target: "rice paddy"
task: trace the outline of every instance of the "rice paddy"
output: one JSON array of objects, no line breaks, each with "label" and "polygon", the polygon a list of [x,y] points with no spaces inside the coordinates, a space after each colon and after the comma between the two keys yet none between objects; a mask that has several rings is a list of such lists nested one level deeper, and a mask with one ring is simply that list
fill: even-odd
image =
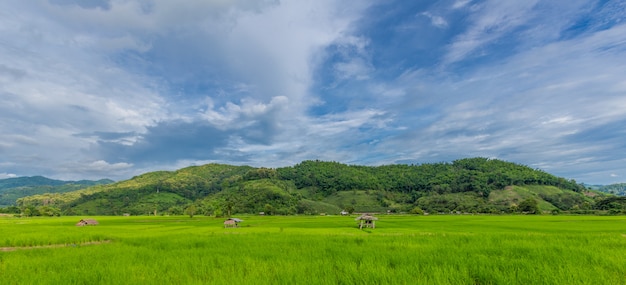
[{"label": "rice paddy", "polygon": [[375,229],[358,229],[354,217],[339,216],[236,216],[244,220],[238,228],[224,228],[222,219],[207,217],[90,217],[99,221],[99,225],[80,227],[73,225],[82,217],[40,218],[22,218],[0,217],[0,284],[626,284],[626,217],[620,216],[422,216],[380,215]]}]

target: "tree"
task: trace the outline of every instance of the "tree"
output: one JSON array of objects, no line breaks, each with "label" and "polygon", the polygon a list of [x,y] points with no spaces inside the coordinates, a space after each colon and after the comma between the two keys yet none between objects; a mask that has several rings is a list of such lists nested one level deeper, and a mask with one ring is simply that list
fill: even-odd
[{"label": "tree", "polygon": [[180,206],[172,206],[167,210],[170,215],[182,215],[184,211],[183,210]]},{"label": "tree", "polygon": [[235,204],[231,199],[227,199],[224,204],[224,210],[226,211],[227,215],[227,217],[231,217],[231,213],[234,208]]},{"label": "tree", "polygon": [[345,210],[350,214],[352,214],[355,210],[356,209],[352,206],[349,206],[345,207]]},{"label": "tree", "polygon": [[529,197],[523,201],[518,205],[518,210],[522,212],[525,212],[531,214],[538,214],[540,210],[539,209],[537,201],[534,199]]},{"label": "tree", "polygon": [[214,215],[217,219],[217,217],[222,217],[223,215],[222,210],[220,209],[215,209],[214,211]]},{"label": "tree", "polygon": [[419,215],[423,215],[424,213],[424,211],[419,207],[415,207],[409,212],[412,214]]},{"label": "tree", "polygon": [[31,212],[30,208],[26,208],[22,211],[22,215],[27,217],[31,216],[32,213]]},{"label": "tree", "polygon": [[185,209],[185,213],[189,215],[190,218],[194,218],[193,217],[196,211],[196,209],[195,205],[192,204]]}]

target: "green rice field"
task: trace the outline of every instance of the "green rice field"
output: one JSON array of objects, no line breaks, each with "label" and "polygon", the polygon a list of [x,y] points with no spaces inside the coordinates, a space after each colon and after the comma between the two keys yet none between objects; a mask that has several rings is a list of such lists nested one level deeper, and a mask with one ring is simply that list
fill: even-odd
[{"label": "green rice field", "polygon": [[442,215],[420,216],[380,215],[375,229],[358,230],[354,216],[236,216],[244,220],[238,228],[224,228],[223,219],[208,217],[88,217],[98,220],[99,225],[80,227],[74,225],[81,217],[38,218],[0,217],[0,284],[595,284],[626,284],[626,216],[534,216]]}]

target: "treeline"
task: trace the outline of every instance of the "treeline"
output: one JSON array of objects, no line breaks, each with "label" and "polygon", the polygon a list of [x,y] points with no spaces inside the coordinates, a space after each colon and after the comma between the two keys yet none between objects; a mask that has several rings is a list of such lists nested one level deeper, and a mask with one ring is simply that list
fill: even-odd
[{"label": "treeline", "polygon": [[[237,213],[300,214],[311,214],[327,212],[338,212],[344,209],[359,211],[428,212],[463,212],[496,213],[533,212],[527,209],[563,211],[575,210],[584,211],[601,210],[596,202],[604,197],[599,194],[595,197],[589,196],[585,187],[569,180],[526,166],[494,159],[480,158],[468,158],[446,163],[407,165],[363,166],[313,160],[302,162],[293,166],[274,169],[212,164],[184,168],[176,171],[160,171],[148,173],[109,185],[101,185],[70,193],[37,195],[19,199],[17,207],[22,211],[28,208],[31,215],[37,207],[49,207],[40,212],[49,213],[50,206],[65,215],[109,215],[182,214],[227,215]],[[601,207],[622,210],[626,210],[619,200]],[[517,191],[515,195],[503,195],[504,188]]]},{"label": "treeline", "polygon": [[491,191],[513,185],[547,185],[579,192],[586,188],[572,180],[567,180],[536,169],[521,165],[494,159],[480,158],[459,159],[451,163],[440,163],[416,165],[389,165],[373,167],[361,166],[352,166],[334,162],[312,161],[305,161],[292,167],[277,168],[278,177],[285,180],[292,180],[298,188],[315,187],[325,196],[339,191],[371,189],[410,193],[417,197],[424,195],[414,193],[436,193],[441,194],[467,192],[474,192],[484,197],[488,197]]},{"label": "treeline", "polygon": [[626,196],[626,183],[617,183],[619,184],[614,184],[602,186],[599,187],[598,190],[603,192],[621,196]]}]

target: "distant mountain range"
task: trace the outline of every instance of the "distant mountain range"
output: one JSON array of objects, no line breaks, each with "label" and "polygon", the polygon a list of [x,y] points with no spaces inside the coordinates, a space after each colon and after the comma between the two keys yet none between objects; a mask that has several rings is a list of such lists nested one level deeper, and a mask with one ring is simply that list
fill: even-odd
[{"label": "distant mountain range", "polygon": [[612,194],[620,196],[626,196],[626,183],[616,183],[618,184],[604,185],[585,185],[585,187],[609,194]]},{"label": "distant mountain range", "polygon": [[46,193],[62,193],[74,191],[97,185],[101,185],[113,183],[115,181],[108,179],[103,179],[95,181],[88,180],[72,181],[55,180],[41,176],[34,176],[30,177],[19,177],[3,179],[0,179],[0,207],[15,205],[17,199],[28,196]]}]

